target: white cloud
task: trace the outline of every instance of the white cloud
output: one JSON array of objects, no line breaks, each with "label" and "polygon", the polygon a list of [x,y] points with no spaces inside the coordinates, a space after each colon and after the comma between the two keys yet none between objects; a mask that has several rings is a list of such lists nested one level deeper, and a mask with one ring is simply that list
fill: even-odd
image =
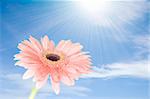
[{"label": "white cloud", "polygon": [[[122,62],[116,62],[111,64],[107,64],[102,66],[93,67],[94,72],[91,73],[87,75],[84,75],[81,77],[86,78],[106,78],[119,77],[117,76],[122,77],[122,76],[133,77],[144,78],[148,79],[150,78],[149,74],[150,76],[149,64],[150,66],[150,59],[148,59],[150,45],[150,35],[144,35],[140,36],[133,36],[129,39],[133,41],[134,46],[133,46],[136,50],[133,56],[133,57],[130,58],[130,61]],[[101,68],[98,68],[99,67]]]},{"label": "white cloud", "polygon": [[139,61],[136,61],[128,63],[117,63],[109,64],[105,65],[100,68],[96,67],[93,68],[94,72],[91,73],[87,75],[84,75],[81,77],[86,78],[108,78],[121,76],[134,77],[149,79],[150,77],[150,71],[147,69],[149,69],[148,65],[150,65],[148,60],[143,60]]},{"label": "white cloud", "polygon": [[[31,79],[27,80],[23,80],[22,78],[22,74],[16,73],[12,74],[8,74],[2,73],[0,75],[0,97],[3,99],[10,99],[11,96],[11,99],[28,99],[28,97],[32,88],[34,87],[34,84]],[[86,96],[87,94],[90,90],[90,89],[83,86],[76,85],[72,87],[64,86],[66,85],[61,85],[61,92],[59,96],[55,95],[56,94],[52,91],[50,83],[46,82],[48,83],[41,89],[40,89],[35,98],[38,99],[42,99],[40,98],[47,99],[49,97],[53,97],[53,99],[67,99],[63,97],[67,96],[69,99],[71,99],[68,97],[73,95],[76,96]]]},{"label": "white cloud", "polygon": [[148,56],[150,52],[150,35],[148,34],[146,34],[144,35],[140,36],[142,35],[138,36],[133,36],[130,38],[134,44],[134,48],[136,49],[134,57],[134,59],[142,59],[150,57]]},{"label": "white cloud", "polygon": [[142,36],[135,36],[137,37],[132,40],[138,45],[142,46],[143,47],[147,47],[148,48],[150,44],[149,40],[150,42],[150,35],[144,35]]}]

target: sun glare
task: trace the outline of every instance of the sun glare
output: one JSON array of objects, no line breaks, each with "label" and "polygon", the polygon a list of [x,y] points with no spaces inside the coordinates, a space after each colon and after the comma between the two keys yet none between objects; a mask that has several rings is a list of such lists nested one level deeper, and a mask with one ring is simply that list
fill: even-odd
[{"label": "sun glare", "polygon": [[109,8],[109,2],[108,2],[104,0],[81,0],[79,3],[82,8],[86,11],[90,13],[96,13],[101,12],[102,13],[106,12]]},{"label": "sun glare", "polygon": [[80,10],[82,13],[83,14],[91,21],[96,23],[97,24],[101,23],[101,24],[105,25],[106,22],[104,22],[106,18],[112,11],[111,12],[112,7],[111,5],[111,1],[101,0],[80,0],[78,3],[78,8],[79,6]]}]

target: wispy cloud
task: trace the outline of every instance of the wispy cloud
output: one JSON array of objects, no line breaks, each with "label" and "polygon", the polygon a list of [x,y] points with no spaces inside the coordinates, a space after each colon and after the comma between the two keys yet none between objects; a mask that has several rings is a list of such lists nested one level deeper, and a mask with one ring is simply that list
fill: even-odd
[{"label": "wispy cloud", "polygon": [[[13,99],[28,99],[28,97],[32,88],[34,87],[34,84],[31,79],[27,80],[23,80],[22,78],[22,74],[17,73],[11,74],[13,73],[7,74],[1,73],[0,76],[0,97],[3,99],[10,99],[10,96]],[[68,99],[70,99],[69,96],[86,96],[88,92],[92,91],[90,89],[83,86],[81,86],[77,85],[72,87],[68,87],[63,85],[61,85],[61,92],[59,96],[56,96],[52,91],[50,83],[47,83],[38,93],[36,99],[40,99],[42,98],[47,99],[49,97],[53,97],[53,99],[67,99],[63,97],[66,97],[67,95]]]},{"label": "wispy cloud", "polygon": [[135,36],[133,40],[136,44],[142,47],[144,47],[148,48],[150,44],[148,41],[150,41],[150,35],[144,35],[142,36]]},{"label": "wispy cloud", "polygon": [[150,57],[148,56],[150,52],[149,48],[150,50],[150,42],[149,44],[150,40],[150,35],[146,34],[148,35],[136,36],[134,36],[131,38],[133,43],[134,43],[135,46],[133,47],[138,50],[136,51],[134,56],[136,56],[133,58],[138,59],[143,59],[145,57],[146,58]]},{"label": "wispy cloud", "polygon": [[136,49],[135,54],[129,61],[121,62],[116,62],[111,64],[107,64],[102,66],[93,67],[94,72],[91,73],[87,75],[84,75],[81,77],[86,78],[106,78],[119,77],[117,76],[122,77],[123,76],[131,77],[135,77],[149,79],[150,77],[150,72],[149,68],[150,64],[150,59],[147,58],[150,56],[148,56],[150,52],[149,48],[150,46],[150,35],[144,35],[140,36],[135,36],[131,38],[130,38],[134,44],[133,48],[134,47]]},{"label": "wispy cloud", "polygon": [[148,68],[148,64],[149,64],[147,60],[143,60],[139,61],[136,61],[128,63],[116,63],[104,65],[101,68],[95,67],[92,69],[95,71],[87,75],[83,75],[82,77],[85,78],[108,78],[122,76],[133,77],[144,78],[148,79],[150,78],[149,73],[150,75]]}]

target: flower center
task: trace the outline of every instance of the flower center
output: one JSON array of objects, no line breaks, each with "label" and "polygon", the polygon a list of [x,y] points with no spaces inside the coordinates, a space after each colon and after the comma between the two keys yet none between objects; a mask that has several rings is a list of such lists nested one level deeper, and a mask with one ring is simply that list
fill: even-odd
[{"label": "flower center", "polygon": [[47,54],[46,57],[47,59],[52,61],[56,61],[60,60],[60,56],[59,56],[56,54]]}]

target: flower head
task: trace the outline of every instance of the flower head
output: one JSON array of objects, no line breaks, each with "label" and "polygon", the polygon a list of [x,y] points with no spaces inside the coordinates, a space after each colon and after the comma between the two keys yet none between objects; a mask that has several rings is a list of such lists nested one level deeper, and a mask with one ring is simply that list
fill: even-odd
[{"label": "flower head", "polygon": [[70,86],[70,85],[74,85],[74,80],[78,79],[81,74],[86,74],[90,72],[91,64],[90,56],[85,52],[82,52],[82,48],[84,48],[78,43],[73,43],[69,40],[63,40],[59,42],[57,46],[55,46],[53,41],[51,40],[49,40],[48,36],[43,36],[45,37],[41,38],[41,42],[31,36],[30,36],[29,40],[25,40],[21,42],[18,46],[19,50],[20,48],[20,53],[15,55],[15,60],[18,60],[15,65],[17,65],[25,68],[28,70],[24,73],[23,78],[23,79],[27,79],[33,77],[33,81],[37,82],[36,83],[36,88],[40,88],[46,83],[49,76],[50,76],[52,87],[56,94],[59,94],[60,90],[59,86],[60,82]]}]

